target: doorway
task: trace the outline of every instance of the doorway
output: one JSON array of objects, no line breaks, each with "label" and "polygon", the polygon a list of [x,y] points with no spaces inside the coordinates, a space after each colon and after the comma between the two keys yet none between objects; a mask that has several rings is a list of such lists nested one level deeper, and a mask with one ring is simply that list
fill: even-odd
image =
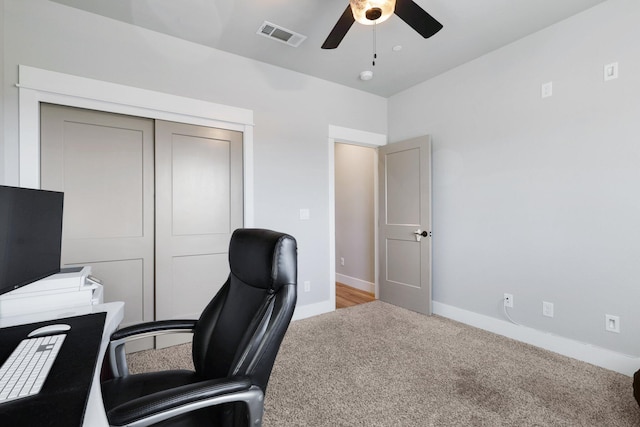
[{"label": "doorway", "polygon": [[[378,172],[375,176],[376,199],[375,206],[381,209],[376,209],[375,230],[375,298],[381,298],[383,286],[397,289],[399,285],[411,294],[411,287],[418,289],[420,294],[415,296],[414,301],[409,296],[409,302],[418,302],[421,307],[413,307],[408,304],[406,298],[399,302],[387,301],[412,310],[429,314],[431,310],[431,207],[430,136],[419,137],[388,145],[385,135],[329,125],[329,146],[330,244],[329,270],[330,274],[330,298],[324,312],[335,310],[336,302],[336,265],[340,264],[340,260],[336,253],[336,220],[335,149],[338,142],[378,148],[376,152],[378,167]],[[418,206],[420,214],[406,224],[411,229],[403,230],[399,236],[389,236],[387,226],[395,226],[400,218],[396,213],[404,211],[406,206]],[[418,190],[414,195],[400,198],[394,196],[405,192],[396,192],[398,186],[403,188],[406,181],[407,187]],[[412,167],[405,169],[406,162],[399,161],[412,151],[416,153],[418,161],[409,163],[419,169]],[[381,201],[388,198],[390,190],[394,195],[392,203],[394,212],[391,218],[387,217],[388,200]],[[391,156],[391,164],[387,161],[379,156]],[[400,166],[399,175],[394,172],[396,166]],[[387,263],[385,271],[382,271],[382,263]],[[399,296],[408,292],[395,292]],[[394,177],[394,181],[389,181],[389,176]],[[389,260],[393,261],[393,265],[388,265]],[[402,254],[411,255],[404,258]]]},{"label": "doorway", "polygon": [[375,283],[376,261],[375,249],[376,207],[376,187],[377,157],[375,148],[358,145],[336,142],[334,151],[335,179],[335,222],[336,308],[343,308],[375,300]]}]

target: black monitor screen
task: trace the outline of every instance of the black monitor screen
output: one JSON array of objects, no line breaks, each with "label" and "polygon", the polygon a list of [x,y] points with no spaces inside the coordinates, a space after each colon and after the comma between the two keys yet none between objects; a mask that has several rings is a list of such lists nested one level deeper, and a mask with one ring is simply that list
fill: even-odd
[{"label": "black monitor screen", "polygon": [[4,293],[56,273],[60,271],[61,242],[62,236],[63,193],[59,192],[12,187],[0,186],[0,295]]}]

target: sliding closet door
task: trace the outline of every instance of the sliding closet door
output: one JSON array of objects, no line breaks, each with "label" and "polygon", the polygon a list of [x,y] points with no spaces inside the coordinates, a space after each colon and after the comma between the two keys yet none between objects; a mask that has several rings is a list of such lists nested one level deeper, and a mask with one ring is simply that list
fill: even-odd
[{"label": "sliding closet door", "polygon": [[[178,318],[196,318],[228,277],[228,248],[231,232],[243,225],[242,133],[73,108],[43,104],[41,110],[41,188],[65,192],[62,265],[66,266],[91,265],[95,276],[104,281],[105,301],[125,301],[124,326],[145,321]],[[156,344],[162,346],[183,342],[158,338]],[[150,339],[140,345],[127,348],[134,351],[154,344]]]},{"label": "sliding closet door", "polygon": [[41,188],[65,192],[64,209],[62,266],[91,265],[94,275],[104,282],[104,301],[125,301],[124,326],[154,319],[154,129],[153,120],[53,105],[41,104]]},{"label": "sliding closet door", "polygon": [[[156,121],[156,316],[158,320],[199,317],[200,313],[226,280],[229,273],[228,262],[228,248],[231,232],[243,225],[242,133],[231,131],[170,122]],[[161,347],[181,342],[162,335],[156,339],[156,346]]]}]

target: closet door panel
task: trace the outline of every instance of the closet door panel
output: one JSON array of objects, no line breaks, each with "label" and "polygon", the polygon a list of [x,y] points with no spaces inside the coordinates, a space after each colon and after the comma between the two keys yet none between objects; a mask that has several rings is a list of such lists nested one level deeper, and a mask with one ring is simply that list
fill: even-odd
[{"label": "closet door panel", "polygon": [[[94,275],[103,281],[105,301],[125,301],[125,315],[122,326],[153,320],[154,316],[154,136],[153,120],[47,104],[42,104],[41,112],[41,188],[65,192],[63,223],[62,266],[90,265]],[[154,341],[148,340],[132,348],[149,348]]]},{"label": "closet door panel", "polygon": [[[242,191],[242,134],[237,132],[169,122],[156,121],[156,279],[156,311],[158,319],[196,318],[222,285],[229,274],[228,259],[228,249],[231,233],[243,224]],[[160,347],[186,341],[189,337],[177,340],[172,337],[160,336],[155,343]]]}]

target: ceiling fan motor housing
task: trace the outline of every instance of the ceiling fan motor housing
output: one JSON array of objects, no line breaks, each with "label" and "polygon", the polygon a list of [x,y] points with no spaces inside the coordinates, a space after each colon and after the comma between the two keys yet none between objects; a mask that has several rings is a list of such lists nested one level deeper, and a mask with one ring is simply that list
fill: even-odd
[{"label": "ceiling fan motor housing", "polygon": [[354,20],[362,24],[369,25],[377,24],[385,21],[394,13],[396,0],[350,0],[350,4]]}]

